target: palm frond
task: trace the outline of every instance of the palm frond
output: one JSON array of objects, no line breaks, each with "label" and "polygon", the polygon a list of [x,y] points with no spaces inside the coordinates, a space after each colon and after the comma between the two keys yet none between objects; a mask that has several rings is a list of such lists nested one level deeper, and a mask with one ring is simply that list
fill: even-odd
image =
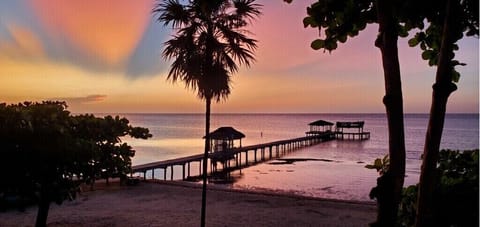
[{"label": "palm frond", "polygon": [[187,89],[195,91],[200,99],[213,99],[219,101],[227,98],[231,90],[231,76],[238,71],[240,65],[249,66],[255,60],[253,51],[257,48],[257,40],[247,37],[248,31],[242,30],[250,20],[260,15],[260,5],[253,0],[192,0],[184,5],[178,0],[164,0],[163,3],[158,4],[153,11],[160,14],[158,20],[166,25],[171,25],[176,29],[176,35],[164,43],[165,48],[162,53],[163,58],[168,61],[172,61],[170,70],[166,79],[174,83],[182,81]]},{"label": "palm frond", "polygon": [[164,26],[168,26],[171,22],[173,28],[178,28],[188,24],[191,20],[191,16],[189,11],[187,7],[182,4],[177,0],[167,0],[156,4],[152,11],[155,14],[159,14],[157,21],[163,22]]},{"label": "palm frond", "polygon": [[232,30],[225,26],[219,26],[219,28],[222,32],[223,38],[227,40],[228,44],[226,48],[228,54],[232,55],[233,59],[237,60],[243,65],[250,66],[250,63],[255,60],[253,52],[257,47],[257,40],[249,38],[245,35],[243,33]]},{"label": "palm frond", "polygon": [[260,10],[262,6],[263,5],[255,3],[254,4],[255,0],[233,0],[234,4],[234,6],[236,9],[234,16],[236,16],[236,19],[242,21],[246,20],[250,21],[257,18],[261,15],[261,11]]}]

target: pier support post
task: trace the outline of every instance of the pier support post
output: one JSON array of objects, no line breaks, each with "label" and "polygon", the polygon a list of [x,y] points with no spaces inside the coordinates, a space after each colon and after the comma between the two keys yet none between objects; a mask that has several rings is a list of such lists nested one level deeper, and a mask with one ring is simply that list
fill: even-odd
[{"label": "pier support post", "polygon": [[185,180],[186,173],[185,175],[186,172],[185,169],[185,164],[186,163],[182,164],[182,180]]},{"label": "pier support post", "polygon": [[241,168],[242,162],[241,164],[242,160],[241,152],[238,153],[239,162],[237,167]]}]

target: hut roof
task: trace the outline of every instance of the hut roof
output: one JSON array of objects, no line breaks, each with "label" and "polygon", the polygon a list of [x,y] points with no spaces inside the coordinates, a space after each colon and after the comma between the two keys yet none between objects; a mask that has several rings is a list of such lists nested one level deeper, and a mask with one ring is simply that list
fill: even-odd
[{"label": "hut roof", "polygon": [[326,126],[335,125],[331,122],[330,122],[322,120],[319,120],[309,123],[309,125],[314,126]]},{"label": "hut roof", "polygon": [[225,139],[240,139],[245,137],[245,135],[232,127],[221,127],[210,133],[210,139],[220,140]]}]

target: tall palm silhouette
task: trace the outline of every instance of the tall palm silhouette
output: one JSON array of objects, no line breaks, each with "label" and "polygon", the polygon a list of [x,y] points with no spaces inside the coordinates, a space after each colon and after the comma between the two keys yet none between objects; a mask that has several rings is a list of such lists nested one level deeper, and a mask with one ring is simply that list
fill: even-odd
[{"label": "tall palm silhouette", "polygon": [[173,60],[167,79],[173,82],[181,81],[185,83],[186,88],[195,91],[200,99],[205,100],[206,105],[205,138],[205,145],[203,163],[203,180],[201,225],[205,227],[207,165],[207,159],[210,148],[209,138],[211,105],[212,99],[217,102],[227,99],[231,89],[230,83],[232,74],[238,71],[240,65],[248,66],[255,60],[253,51],[257,48],[257,41],[248,37],[246,27],[250,22],[261,14],[260,9],[261,5],[255,3],[255,0],[192,0],[188,1],[170,0],[156,0],[160,2],[154,7],[153,12],[158,14],[158,21],[167,26],[171,25],[176,32],[172,38],[164,43],[163,58],[167,60]]}]

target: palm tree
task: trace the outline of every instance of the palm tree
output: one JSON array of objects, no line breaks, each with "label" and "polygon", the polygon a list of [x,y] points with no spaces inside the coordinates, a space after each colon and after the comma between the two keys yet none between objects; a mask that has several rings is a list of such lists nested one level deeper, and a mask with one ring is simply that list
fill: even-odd
[{"label": "palm tree", "polygon": [[248,37],[246,27],[250,22],[261,14],[260,9],[261,5],[255,3],[255,0],[191,0],[187,1],[171,0],[156,0],[160,2],[154,7],[153,12],[158,14],[158,20],[166,26],[170,25],[177,32],[172,38],[164,43],[165,47],[162,55],[165,60],[173,60],[167,79],[173,82],[183,81],[187,89],[195,91],[198,97],[206,102],[205,141],[203,164],[203,180],[201,226],[205,226],[207,165],[208,153],[210,149],[209,137],[210,129],[210,116],[212,99],[217,102],[227,99],[231,89],[230,83],[232,74],[236,73],[241,65],[249,66],[255,60],[253,52],[256,48],[257,41]]}]

